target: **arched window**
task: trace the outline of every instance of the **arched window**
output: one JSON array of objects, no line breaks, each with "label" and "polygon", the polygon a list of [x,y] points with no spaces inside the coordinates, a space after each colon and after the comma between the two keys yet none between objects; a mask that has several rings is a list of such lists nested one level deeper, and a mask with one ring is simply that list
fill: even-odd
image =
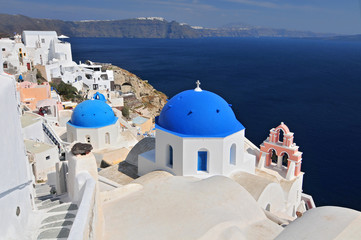
[{"label": "arched window", "polygon": [[167,166],[171,168],[173,168],[173,149],[171,145],[168,145],[167,154]]},{"label": "arched window", "polygon": [[273,149],[272,148],[271,155],[272,162],[277,164],[278,158],[276,151]]},{"label": "arched window", "polygon": [[205,150],[200,150],[202,151],[198,151],[198,171],[208,171],[208,165],[207,167],[208,161],[208,152]]},{"label": "arched window", "polygon": [[230,149],[230,164],[235,165],[236,165],[236,144],[232,144],[231,148]]},{"label": "arched window", "polygon": [[282,165],[287,166],[288,166],[288,157],[289,157],[287,153],[284,153],[282,159]]},{"label": "arched window", "polygon": [[107,131],[107,133],[105,133],[105,142],[106,144],[110,144],[110,135]]},{"label": "arched window", "polygon": [[89,135],[88,135],[84,138],[86,138],[86,142],[89,143],[91,143],[91,139]]}]

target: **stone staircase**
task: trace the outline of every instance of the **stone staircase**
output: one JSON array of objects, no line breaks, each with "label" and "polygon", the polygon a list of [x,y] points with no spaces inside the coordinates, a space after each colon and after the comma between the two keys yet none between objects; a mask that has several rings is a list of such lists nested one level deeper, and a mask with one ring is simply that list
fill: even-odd
[{"label": "stone staircase", "polygon": [[38,210],[42,212],[42,218],[39,227],[37,237],[36,239],[67,239],[78,209],[77,205],[70,202],[63,202],[61,197],[55,197],[50,193],[52,189],[49,185],[45,184],[39,184],[35,186],[36,194],[35,203]]}]

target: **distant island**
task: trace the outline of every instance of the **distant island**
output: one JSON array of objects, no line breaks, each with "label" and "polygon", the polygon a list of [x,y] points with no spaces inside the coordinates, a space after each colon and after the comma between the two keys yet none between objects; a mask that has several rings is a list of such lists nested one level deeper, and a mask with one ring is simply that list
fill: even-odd
[{"label": "distant island", "polygon": [[168,21],[162,18],[156,17],[142,17],[133,19],[117,20],[97,20],[69,21],[31,18],[23,15],[18,15],[0,14],[0,37],[9,37],[13,36],[15,32],[19,33],[25,30],[39,30],[43,31],[50,30],[55,30],[59,35],[62,34],[72,37],[105,37],[128,38],[167,38],[171,39],[190,38],[219,37],[281,37],[304,38],[326,38],[336,36],[336,34],[315,33],[310,31],[295,31],[283,29],[277,29],[239,24],[231,24],[218,28],[206,28],[198,26],[191,26],[187,24],[174,21]]}]

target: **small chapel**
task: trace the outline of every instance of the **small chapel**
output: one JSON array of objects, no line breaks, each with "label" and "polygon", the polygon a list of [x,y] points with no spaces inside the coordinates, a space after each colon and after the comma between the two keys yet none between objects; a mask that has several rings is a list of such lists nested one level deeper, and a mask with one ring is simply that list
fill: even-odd
[{"label": "small chapel", "polygon": [[307,209],[306,199],[302,200],[302,189],[303,175],[301,171],[302,153],[298,151],[299,147],[294,142],[294,135],[283,122],[276,128],[271,129],[269,136],[258,148],[245,137],[245,128],[237,119],[230,104],[217,94],[201,89],[199,80],[197,86],[194,90],[186,90],[176,95],[169,100],[155,120],[156,134],[155,149],[138,155],[138,175],[142,176],[153,171],[163,170],[177,176],[191,176],[199,178],[206,178],[217,175],[222,175],[230,178],[241,185],[254,197],[261,207],[271,212],[283,213],[291,217],[295,217],[297,211],[303,212]]},{"label": "small chapel", "polygon": [[76,141],[91,144],[95,150],[107,148],[113,146],[117,146],[121,140],[119,119],[115,115],[111,107],[106,102],[106,100],[103,94],[96,92],[91,100],[87,100],[77,105],[72,114],[71,119],[67,123],[67,141],[72,142]]}]

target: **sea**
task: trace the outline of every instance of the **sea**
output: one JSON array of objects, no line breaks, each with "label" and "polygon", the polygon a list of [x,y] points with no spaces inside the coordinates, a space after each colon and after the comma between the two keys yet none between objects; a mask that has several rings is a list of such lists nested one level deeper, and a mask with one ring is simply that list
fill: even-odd
[{"label": "sea", "polygon": [[347,207],[361,211],[361,71],[361,42],[351,42],[309,39],[267,38],[215,38],[193,39],[130,39],[108,38],[70,38],[74,61],[84,61],[89,59],[96,62],[111,63],[127,70],[148,81],[158,90],[163,92],[170,98],[181,91],[195,88],[197,79],[201,81],[201,88],[218,94],[231,104],[237,118],[246,128],[246,137],[259,146],[268,136],[270,129],[276,127],[283,121],[294,134],[295,142],[303,153],[302,171],[305,172],[303,189],[304,193],[312,195],[317,206],[332,205]]}]

